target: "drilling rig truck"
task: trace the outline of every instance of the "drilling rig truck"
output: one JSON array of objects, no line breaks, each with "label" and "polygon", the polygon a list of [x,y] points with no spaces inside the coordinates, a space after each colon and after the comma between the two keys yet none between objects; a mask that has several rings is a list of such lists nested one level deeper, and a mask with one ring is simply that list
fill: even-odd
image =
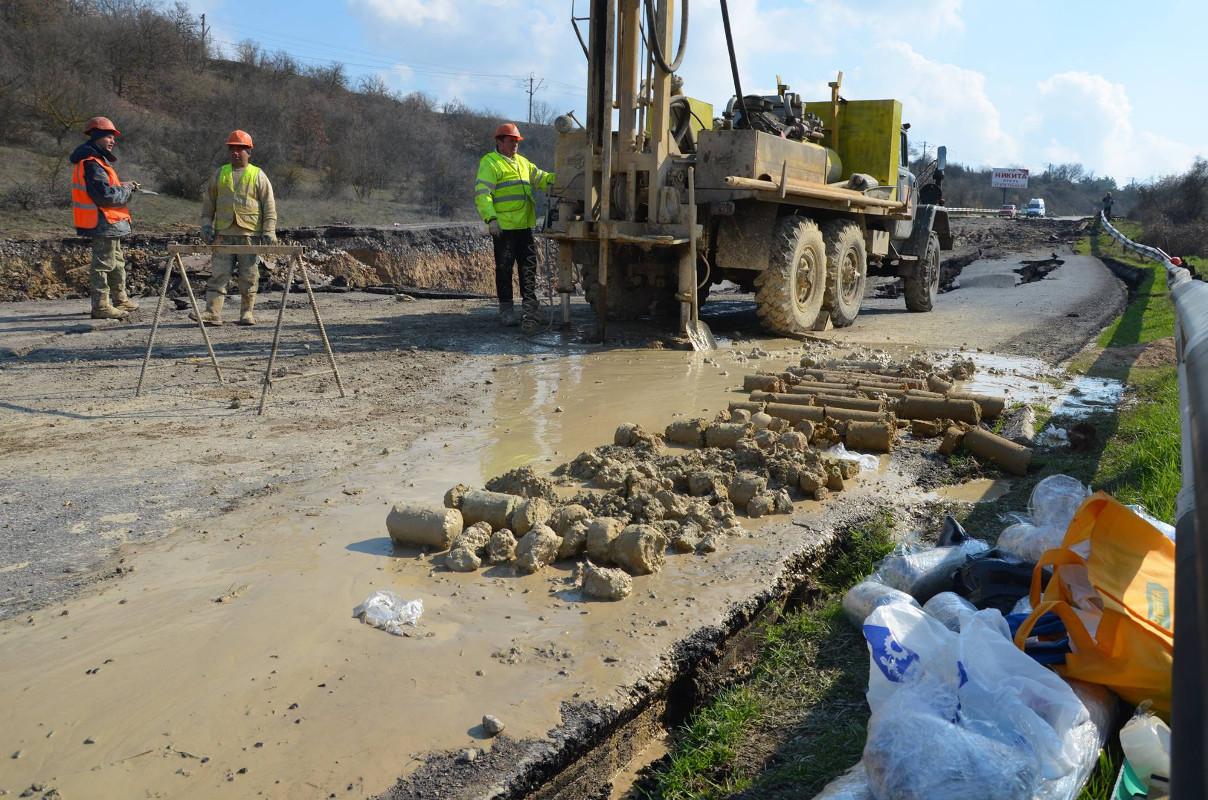
[{"label": "drilling rig truck", "polygon": [[[590,0],[589,16],[572,20],[588,61],[586,123],[580,128],[571,115],[556,120],[554,208],[545,234],[559,243],[558,285],[566,321],[577,272],[597,318],[597,335],[603,340],[608,319],[632,318],[678,302],[681,328],[698,348],[712,343],[707,327],[699,321],[699,307],[712,285],[727,280],[755,294],[758,317],[769,332],[785,335],[851,325],[858,316],[868,275],[901,277],[908,311],[930,312],[938,294],[941,249],[951,249],[947,215],[934,184],[918,191],[908,165],[908,125],[902,124],[902,104],[896,100],[848,100],[841,95],[841,71],[826,100],[808,103],[778,80],[776,95],[742,94],[725,0],[720,1],[736,91],[716,120],[710,105],[685,95],[678,74],[687,43],[688,0],[675,12],[675,0]],[[674,58],[669,58],[675,16],[680,30]]]}]

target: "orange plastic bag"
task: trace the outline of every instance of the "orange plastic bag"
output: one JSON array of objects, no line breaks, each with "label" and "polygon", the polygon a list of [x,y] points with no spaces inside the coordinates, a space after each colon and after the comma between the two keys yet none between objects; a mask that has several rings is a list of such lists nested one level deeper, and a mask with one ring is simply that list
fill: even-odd
[{"label": "orange plastic bag", "polygon": [[[1045,552],[1035,567],[1031,587],[1032,612],[1015,633],[1015,644],[1022,649],[1038,619],[1050,610],[1063,621],[1073,650],[1066,656],[1065,664],[1054,667],[1061,675],[1107,686],[1132,704],[1152,699],[1155,711],[1168,720],[1170,712],[1174,617],[1174,542],[1124,505],[1100,491],[1084,501],[1068,527],[1061,547]],[[1053,566],[1053,575],[1042,591],[1043,567]]]}]

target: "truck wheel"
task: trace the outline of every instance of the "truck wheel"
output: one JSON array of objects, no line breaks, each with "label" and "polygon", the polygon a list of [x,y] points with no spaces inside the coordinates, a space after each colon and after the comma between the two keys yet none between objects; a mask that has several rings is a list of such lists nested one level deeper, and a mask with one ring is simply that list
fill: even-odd
[{"label": "truck wheel", "polygon": [[922,259],[916,263],[915,268],[910,275],[904,278],[904,292],[907,309],[912,312],[927,312],[931,311],[939,291],[940,279],[940,244],[937,236],[933,231],[929,236],[925,253]]},{"label": "truck wheel", "polygon": [[867,263],[866,248],[862,231],[856,223],[845,220],[833,220],[824,225],[823,230],[827,259],[827,276],[824,305],[829,311],[832,324],[837,328],[850,326],[855,320],[859,313],[865,289],[867,274]]},{"label": "truck wheel", "polygon": [[757,311],[763,326],[770,332],[793,335],[811,331],[821,309],[825,293],[826,251],[822,233],[814,221],[806,218],[787,216],[778,221],[774,230],[774,240],[768,268],[755,278]]}]

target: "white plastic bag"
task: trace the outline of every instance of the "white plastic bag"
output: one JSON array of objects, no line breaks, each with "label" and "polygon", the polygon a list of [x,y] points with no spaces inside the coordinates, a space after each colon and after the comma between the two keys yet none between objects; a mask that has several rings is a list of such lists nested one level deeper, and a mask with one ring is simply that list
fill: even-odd
[{"label": "white plastic bag", "polygon": [[878,469],[880,464],[880,460],[878,456],[870,454],[862,454],[847,450],[844,444],[841,442],[824,451],[825,455],[841,460],[846,460],[858,462],[862,470],[874,471]]},{"label": "white plastic bag", "polygon": [[888,603],[901,602],[918,607],[917,601],[909,595],[875,580],[868,579],[858,583],[846,592],[842,601],[844,613],[852,624],[860,628],[873,609]]},{"label": "white plastic bag", "polygon": [[1083,754],[1074,732],[1089,721],[1089,711],[1064,681],[1013,646],[1004,618],[994,609],[975,613],[956,634],[922,611],[901,603],[875,608],[863,626],[871,657],[868,701],[873,713],[863,758],[875,796],[886,798],[952,800],[974,797],[1003,800],[1043,796],[1047,800],[1059,800],[1051,791],[1056,782],[1073,780],[1082,767]]},{"label": "white plastic bag", "polygon": [[967,620],[977,613],[977,608],[968,600],[953,592],[941,592],[929,599],[923,606],[923,610],[942,623],[945,627],[954,632],[959,632]]},{"label": "white plastic bag", "polygon": [[1061,474],[1056,474],[1043,479],[1034,487],[1029,500],[1028,508],[1032,523],[1041,528],[1059,528],[1063,533],[1082,503],[1090,494],[1090,490],[1073,477]]},{"label": "white plastic bag", "polygon": [[1033,488],[1028,505],[1029,516],[1013,515],[1017,521],[1002,531],[996,546],[1028,561],[1037,561],[1047,550],[1060,547],[1068,527],[1079,507],[1090,494],[1089,489],[1076,479],[1066,475],[1058,474],[1044,478]]},{"label": "white plastic bag", "polygon": [[423,612],[422,599],[406,601],[394,592],[387,590],[376,590],[353,610],[353,617],[360,619],[365,623],[395,635],[402,635],[401,626],[406,625],[415,626]]},{"label": "white plastic bag", "polygon": [[1028,522],[1019,522],[1004,529],[997,540],[996,546],[1026,561],[1036,562],[1046,550],[1060,547],[1065,535],[1065,528],[1049,527],[1040,527]]},{"label": "white plastic bag", "polygon": [[1163,778],[1170,778],[1170,764],[1171,732],[1167,724],[1151,713],[1146,702],[1142,704],[1132,718],[1121,728],[1119,736],[1121,747],[1127,760],[1136,775],[1148,789],[1151,775],[1157,775]]},{"label": "white plastic bag", "polygon": [[869,785],[868,776],[862,760],[845,773],[829,782],[812,800],[876,800]]}]

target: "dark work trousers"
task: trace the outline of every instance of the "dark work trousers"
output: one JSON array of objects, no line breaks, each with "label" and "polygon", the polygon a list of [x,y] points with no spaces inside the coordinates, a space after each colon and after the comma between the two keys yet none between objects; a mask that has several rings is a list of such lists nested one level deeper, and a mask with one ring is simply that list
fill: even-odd
[{"label": "dark work trousers", "polygon": [[513,265],[519,264],[519,282],[522,300],[522,319],[537,322],[540,308],[536,293],[537,254],[533,230],[527,229],[504,230],[494,239],[495,279],[497,295],[501,306],[513,305],[513,288],[512,283]]}]

